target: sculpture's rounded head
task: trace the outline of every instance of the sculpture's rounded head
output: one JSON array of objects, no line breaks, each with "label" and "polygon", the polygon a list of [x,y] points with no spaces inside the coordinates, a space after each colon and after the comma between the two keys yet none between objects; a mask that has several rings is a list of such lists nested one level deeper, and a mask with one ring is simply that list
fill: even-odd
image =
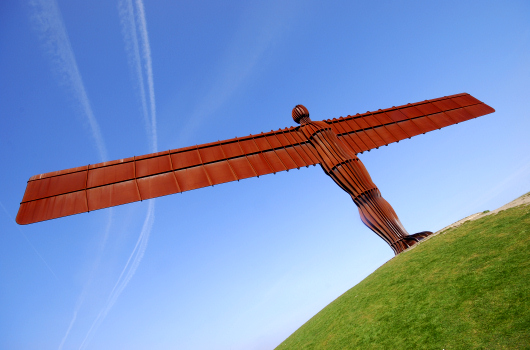
[{"label": "sculpture's rounded head", "polygon": [[300,124],[305,121],[310,121],[309,116],[309,112],[307,108],[305,106],[301,105],[297,105],[293,108],[292,113],[293,120],[297,123]]}]

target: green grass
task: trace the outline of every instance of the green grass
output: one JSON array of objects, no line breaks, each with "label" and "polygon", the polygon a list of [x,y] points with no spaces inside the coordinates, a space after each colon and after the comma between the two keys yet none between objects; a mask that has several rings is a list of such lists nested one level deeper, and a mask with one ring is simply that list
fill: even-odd
[{"label": "green grass", "polygon": [[279,345],[277,349],[503,349],[530,349],[530,205],[517,207],[473,221],[469,221],[456,228],[450,229],[397,256],[330,304]]}]

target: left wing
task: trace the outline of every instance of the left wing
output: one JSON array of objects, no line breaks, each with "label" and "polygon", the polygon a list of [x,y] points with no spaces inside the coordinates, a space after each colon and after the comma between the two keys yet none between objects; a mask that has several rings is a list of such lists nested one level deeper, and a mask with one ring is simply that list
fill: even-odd
[{"label": "left wing", "polygon": [[264,133],[139,156],[37,175],[30,178],[15,221],[20,224],[27,224],[119,205],[219,184],[317,164],[319,162],[313,147],[294,127]]}]

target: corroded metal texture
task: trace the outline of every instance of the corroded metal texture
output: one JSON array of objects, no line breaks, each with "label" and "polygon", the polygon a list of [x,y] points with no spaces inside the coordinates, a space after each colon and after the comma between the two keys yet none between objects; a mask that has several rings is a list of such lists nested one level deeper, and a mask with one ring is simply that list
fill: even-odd
[{"label": "corroded metal texture", "polygon": [[367,170],[351,148],[340,140],[327,121],[311,121],[308,114],[299,119],[299,113],[294,113],[295,110],[303,108],[307,111],[305,107],[298,105],[293,111],[293,119],[301,121],[300,132],[308,139],[318,152],[320,163],[323,169],[343,190],[349,194],[358,208],[363,223],[390,245],[394,252],[398,254],[424,237],[410,237],[391,206],[381,195],[379,190],[373,182]]},{"label": "corroded metal texture", "polygon": [[29,181],[16,220],[20,224],[27,224],[128,203],[219,184],[317,164],[318,160],[310,143],[301,138],[294,128],[286,129],[206,144],[123,159],[33,176]]},{"label": "corroded metal texture", "polygon": [[[181,192],[247,178],[318,164],[353,198],[356,204],[363,203],[360,213],[364,222],[390,244],[396,253],[428,234],[424,232],[413,235],[408,235],[390,206],[381,196],[364,167],[355,155],[410,137],[494,112],[492,108],[468,94],[464,93],[431,100],[319,122],[311,122],[306,108],[298,105],[293,112],[293,118],[302,123],[302,126],[280,129],[276,131],[161,152],[37,175],[30,178],[16,219],[18,224],[27,224]],[[322,146],[331,140],[340,147],[332,150],[341,156],[333,161]],[[394,227],[391,235],[381,228],[386,225]],[[362,179],[360,187],[356,188],[358,179]]]}]

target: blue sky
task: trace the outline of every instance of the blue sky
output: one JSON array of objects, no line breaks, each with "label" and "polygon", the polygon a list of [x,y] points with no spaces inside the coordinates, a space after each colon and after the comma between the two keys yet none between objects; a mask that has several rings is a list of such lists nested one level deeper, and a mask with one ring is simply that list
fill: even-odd
[{"label": "blue sky", "polygon": [[308,1],[232,2],[116,1],[7,1],[0,4],[0,164],[0,348],[10,349],[272,349],[308,319],[393,256],[392,249],[362,224],[354,204],[317,166],[218,186],[21,227],[14,221],[28,178],[35,174],[246,135],[293,125],[291,108],[300,102],[309,108],[313,121],[467,92],[495,108],[496,113],[359,155],[386,199],[391,203],[409,232],[438,229],[475,212],[498,207],[530,190],[530,4],[526,1],[443,1],[322,2]]}]

